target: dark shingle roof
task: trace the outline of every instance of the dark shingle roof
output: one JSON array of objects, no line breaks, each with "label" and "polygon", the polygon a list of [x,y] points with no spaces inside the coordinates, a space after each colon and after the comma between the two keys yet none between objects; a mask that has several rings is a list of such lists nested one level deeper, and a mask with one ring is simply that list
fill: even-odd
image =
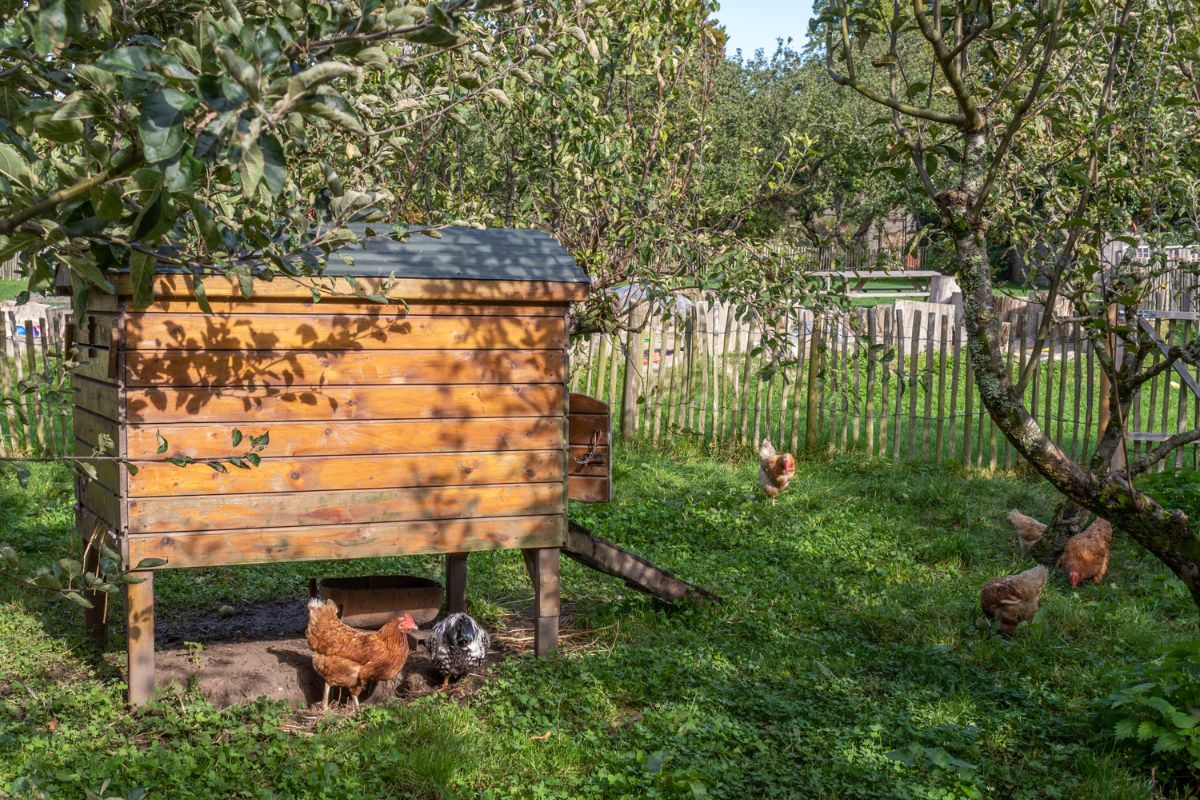
[{"label": "dark shingle roof", "polygon": [[[328,258],[324,274],[334,276],[382,277],[394,274],[398,278],[440,278],[451,279],[540,281],[568,283],[589,283],[589,278],[564,248],[552,238],[536,230],[452,227],[440,229],[440,239],[413,232],[405,242],[394,241],[384,236],[376,236],[334,252]],[[387,225],[354,225],[357,234],[365,238],[365,229],[369,227],[381,234],[390,231]],[[344,263],[341,254],[349,256],[353,263]]]}]

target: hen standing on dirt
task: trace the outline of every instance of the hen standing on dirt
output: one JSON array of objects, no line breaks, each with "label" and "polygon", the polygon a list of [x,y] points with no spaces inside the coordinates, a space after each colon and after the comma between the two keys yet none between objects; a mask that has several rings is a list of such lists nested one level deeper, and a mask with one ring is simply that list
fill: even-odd
[{"label": "hen standing on dirt", "polygon": [[463,612],[451,614],[439,622],[433,629],[427,641],[434,665],[444,678],[440,689],[445,689],[452,678],[458,678],[479,668],[484,664],[490,645],[490,635],[473,618]]},{"label": "hen standing on dirt", "polygon": [[760,447],[760,462],[759,483],[773,505],[778,494],[786,488],[795,475],[796,471],[796,463],[794,458],[790,453],[778,454],[769,439],[764,439]]},{"label": "hen standing on dirt", "polygon": [[309,617],[306,633],[307,642],[314,652],[313,666],[324,680],[323,708],[328,708],[330,685],[349,689],[355,709],[359,707],[358,697],[369,681],[392,681],[402,672],[409,654],[407,632],[416,628],[413,618],[407,613],[388,622],[376,633],[359,631],[343,623],[337,616],[337,608],[334,602],[313,598],[308,603]]}]

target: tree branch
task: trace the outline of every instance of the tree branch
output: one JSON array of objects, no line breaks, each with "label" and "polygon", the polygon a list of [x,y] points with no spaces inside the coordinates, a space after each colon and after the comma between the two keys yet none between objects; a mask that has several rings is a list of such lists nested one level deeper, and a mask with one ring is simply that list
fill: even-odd
[{"label": "tree branch", "polygon": [[69,187],[53,192],[40,202],[33,204],[5,219],[0,219],[0,235],[10,235],[26,222],[65,203],[87,194],[90,190],[103,184],[110,180],[120,177],[142,164],[145,159],[139,148],[132,148],[119,163],[112,166]]},{"label": "tree branch", "polygon": [[1058,0],[1048,31],[1042,58],[1036,69],[1027,92],[1015,110],[1003,133],[977,199],[971,211],[972,214],[980,214],[1017,131],[1022,127],[1028,113],[1041,89],[1049,65],[1056,48],[1058,37],[1058,27],[1061,20],[1065,0]]},{"label": "tree branch", "polygon": [[[930,43],[942,72],[948,83],[962,112],[960,122],[956,123],[967,131],[980,131],[984,129],[986,122],[965,82],[965,78],[952,52],[946,45],[940,33],[940,28],[934,28],[927,17],[924,0],[912,0],[914,15],[924,37]],[[940,2],[935,1],[935,10],[940,18]]]},{"label": "tree branch", "polygon": [[1123,474],[1127,479],[1131,479],[1143,473],[1179,448],[1200,441],[1200,428],[1176,434],[1164,441],[1126,469],[1117,474]]},{"label": "tree branch", "polygon": [[857,77],[853,64],[853,55],[850,43],[846,17],[843,15],[840,22],[842,44],[841,48],[846,57],[847,75],[842,75],[835,69],[831,33],[826,49],[826,70],[831,79],[837,84],[848,87],[870,100],[905,115],[941,124],[960,126],[966,123],[966,118],[959,114],[937,111],[931,108],[911,105],[883,94],[863,84]]}]

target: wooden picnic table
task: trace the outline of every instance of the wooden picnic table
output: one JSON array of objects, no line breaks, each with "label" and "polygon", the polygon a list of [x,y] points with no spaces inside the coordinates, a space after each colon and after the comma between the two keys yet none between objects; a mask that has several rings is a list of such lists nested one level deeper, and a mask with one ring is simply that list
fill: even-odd
[{"label": "wooden picnic table", "polygon": [[[852,295],[886,295],[905,296],[928,295],[930,281],[943,274],[935,270],[895,270],[891,271],[876,270],[872,271],[816,271],[808,274],[829,279],[840,278],[847,286],[848,292]],[[897,291],[889,287],[883,287],[873,290],[867,288],[868,282],[879,280],[907,280],[912,284],[914,291]],[[848,285],[853,281],[853,286]]]}]

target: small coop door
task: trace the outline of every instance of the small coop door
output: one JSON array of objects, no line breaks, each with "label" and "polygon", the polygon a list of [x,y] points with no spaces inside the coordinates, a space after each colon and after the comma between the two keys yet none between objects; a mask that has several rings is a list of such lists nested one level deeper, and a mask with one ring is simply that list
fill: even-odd
[{"label": "small coop door", "polygon": [[570,499],[588,503],[605,502],[611,500],[612,469],[611,452],[611,415],[607,404],[587,395],[572,393],[569,398],[569,439],[568,494]]}]

